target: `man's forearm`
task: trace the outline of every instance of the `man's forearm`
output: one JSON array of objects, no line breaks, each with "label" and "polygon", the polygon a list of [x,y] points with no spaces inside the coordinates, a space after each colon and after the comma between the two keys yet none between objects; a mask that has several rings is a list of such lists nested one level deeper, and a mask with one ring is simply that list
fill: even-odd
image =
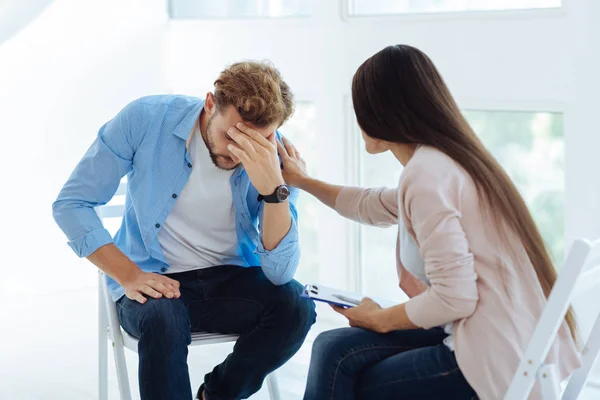
[{"label": "man's forearm", "polygon": [[290,206],[288,202],[274,204],[272,203],[265,203],[262,225],[262,240],[264,248],[268,251],[275,249],[289,231],[292,223],[291,218]]},{"label": "man's forearm", "polygon": [[122,286],[123,286],[128,282],[133,282],[141,271],[139,267],[128,258],[125,254],[120,251],[118,247],[111,243],[101,247],[87,257],[91,262]]}]

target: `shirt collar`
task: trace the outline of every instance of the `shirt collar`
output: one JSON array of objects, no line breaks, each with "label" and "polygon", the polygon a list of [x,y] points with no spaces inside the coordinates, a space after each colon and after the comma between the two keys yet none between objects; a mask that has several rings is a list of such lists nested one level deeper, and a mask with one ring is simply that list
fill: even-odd
[{"label": "shirt collar", "polygon": [[193,103],[188,109],[186,114],[182,121],[177,125],[173,131],[174,135],[186,141],[186,148],[190,149],[189,148],[192,136],[194,126],[198,119],[203,108],[204,100],[200,100],[196,103]]}]

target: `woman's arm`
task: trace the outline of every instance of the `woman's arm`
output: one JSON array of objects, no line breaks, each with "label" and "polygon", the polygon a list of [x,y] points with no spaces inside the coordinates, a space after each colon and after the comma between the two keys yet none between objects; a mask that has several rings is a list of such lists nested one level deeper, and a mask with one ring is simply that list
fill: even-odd
[{"label": "woman's arm", "polygon": [[337,199],[341,191],[345,187],[331,184],[308,177],[299,180],[295,186],[311,194],[324,204],[333,209],[335,209]]},{"label": "woman's arm", "polygon": [[[401,187],[403,210],[407,218],[407,227],[414,235],[425,263],[426,274],[431,283],[430,287],[420,293],[421,288],[415,286],[411,288],[414,293],[406,293],[412,298],[405,303],[385,309],[366,297],[358,307],[347,309],[335,307],[337,311],[348,318],[351,326],[360,327],[382,333],[398,330],[421,328],[427,329],[468,317],[474,312],[479,299],[473,258],[461,223],[460,194],[464,181],[463,176],[432,167],[422,168],[412,165],[410,170],[405,170]],[[410,275],[406,270],[401,270],[401,286],[404,279],[408,279],[407,285],[412,286]]]},{"label": "woman's arm", "polygon": [[324,204],[338,212],[342,216],[363,224],[384,227],[396,224],[398,215],[398,190],[387,188],[366,189],[354,187],[348,187],[330,184],[310,177],[307,172],[306,165],[299,152],[284,136],[283,139],[284,145],[278,143],[279,152],[282,160],[284,181],[290,185],[306,191],[314,196]]},{"label": "woman's arm", "polygon": [[423,165],[419,164],[411,164],[404,172],[401,188],[403,209],[407,222],[407,227],[414,236],[424,261],[426,273],[431,285],[426,291],[410,299],[405,305],[405,313],[414,324],[426,329],[468,317],[475,311],[479,299],[474,261],[462,224],[461,198],[465,186],[471,183],[455,166],[442,164]]},{"label": "woman's arm", "polygon": [[406,303],[384,309],[378,304],[369,298],[364,298],[358,306],[350,308],[345,308],[336,306],[332,306],[334,310],[343,315],[349,320],[349,325],[353,327],[357,327],[374,331],[380,333],[386,333],[397,330],[401,330],[418,329],[419,327],[411,321],[407,314],[405,305]]}]

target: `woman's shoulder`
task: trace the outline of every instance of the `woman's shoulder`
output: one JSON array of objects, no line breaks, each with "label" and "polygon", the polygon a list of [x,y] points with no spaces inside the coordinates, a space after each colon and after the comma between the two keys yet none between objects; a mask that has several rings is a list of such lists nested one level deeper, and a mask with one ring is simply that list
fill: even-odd
[{"label": "woman's shoulder", "polygon": [[400,180],[400,191],[406,190],[408,185],[416,187],[429,187],[434,186],[438,188],[451,187],[456,187],[457,183],[463,184],[468,179],[468,175],[464,169],[453,159],[442,151],[430,146],[421,145],[417,149],[412,157],[403,170]]}]

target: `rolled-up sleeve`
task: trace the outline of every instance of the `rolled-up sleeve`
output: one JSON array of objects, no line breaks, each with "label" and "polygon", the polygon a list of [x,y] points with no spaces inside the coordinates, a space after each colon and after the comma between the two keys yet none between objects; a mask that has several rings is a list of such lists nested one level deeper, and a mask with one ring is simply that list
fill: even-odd
[{"label": "rolled-up sleeve", "polygon": [[[290,209],[291,221],[291,225],[288,232],[274,249],[269,251],[265,249],[262,243],[262,239],[258,241],[256,253],[260,256],[262,269],[266,276],[273,284],[278,286],[286,284],[292,280],[298,267],[300,259],[300,251],[298,227],[298,214],[296,206],[299,195],[299,190],[295,188],[290,188],[290,195],[288,198]],[[259,215],[259,221],[263,221],[264,208],[264,204],[260,206]]]},{"label": "rolled-up sleeve", "polygon": [[461,224],[460,195],[463,182],[459,176],[438,176],[421,171],[408,171],[401,185],[403,207],[407,222],[419,246],[424,262],[426,275],[431,285],[426,291],[410,299],[406,304],[406,311],[409,318],[415,325],[428,329],[470,316],[474,312],[478,302],[477,277],[474,267],[474,259]]},{"label": "rolled-up sleeve", "polygon": [[141,103],[137,100],[128,105],[111,120],[101,127],[95,140],[77,165],[60,192],[52,206],[53,216],[56,222],[67,237],[69,245],[79,257],[87,257],[100,247],[112,242],[112,238],[110,234],[104,227],[96,213],[94,207],[106,204],[114,195],[119,185],[121,178],[131,170],[133,158],[138,139],[140,124],[132,130],[132,123],[139,123],[141,116]]}]

